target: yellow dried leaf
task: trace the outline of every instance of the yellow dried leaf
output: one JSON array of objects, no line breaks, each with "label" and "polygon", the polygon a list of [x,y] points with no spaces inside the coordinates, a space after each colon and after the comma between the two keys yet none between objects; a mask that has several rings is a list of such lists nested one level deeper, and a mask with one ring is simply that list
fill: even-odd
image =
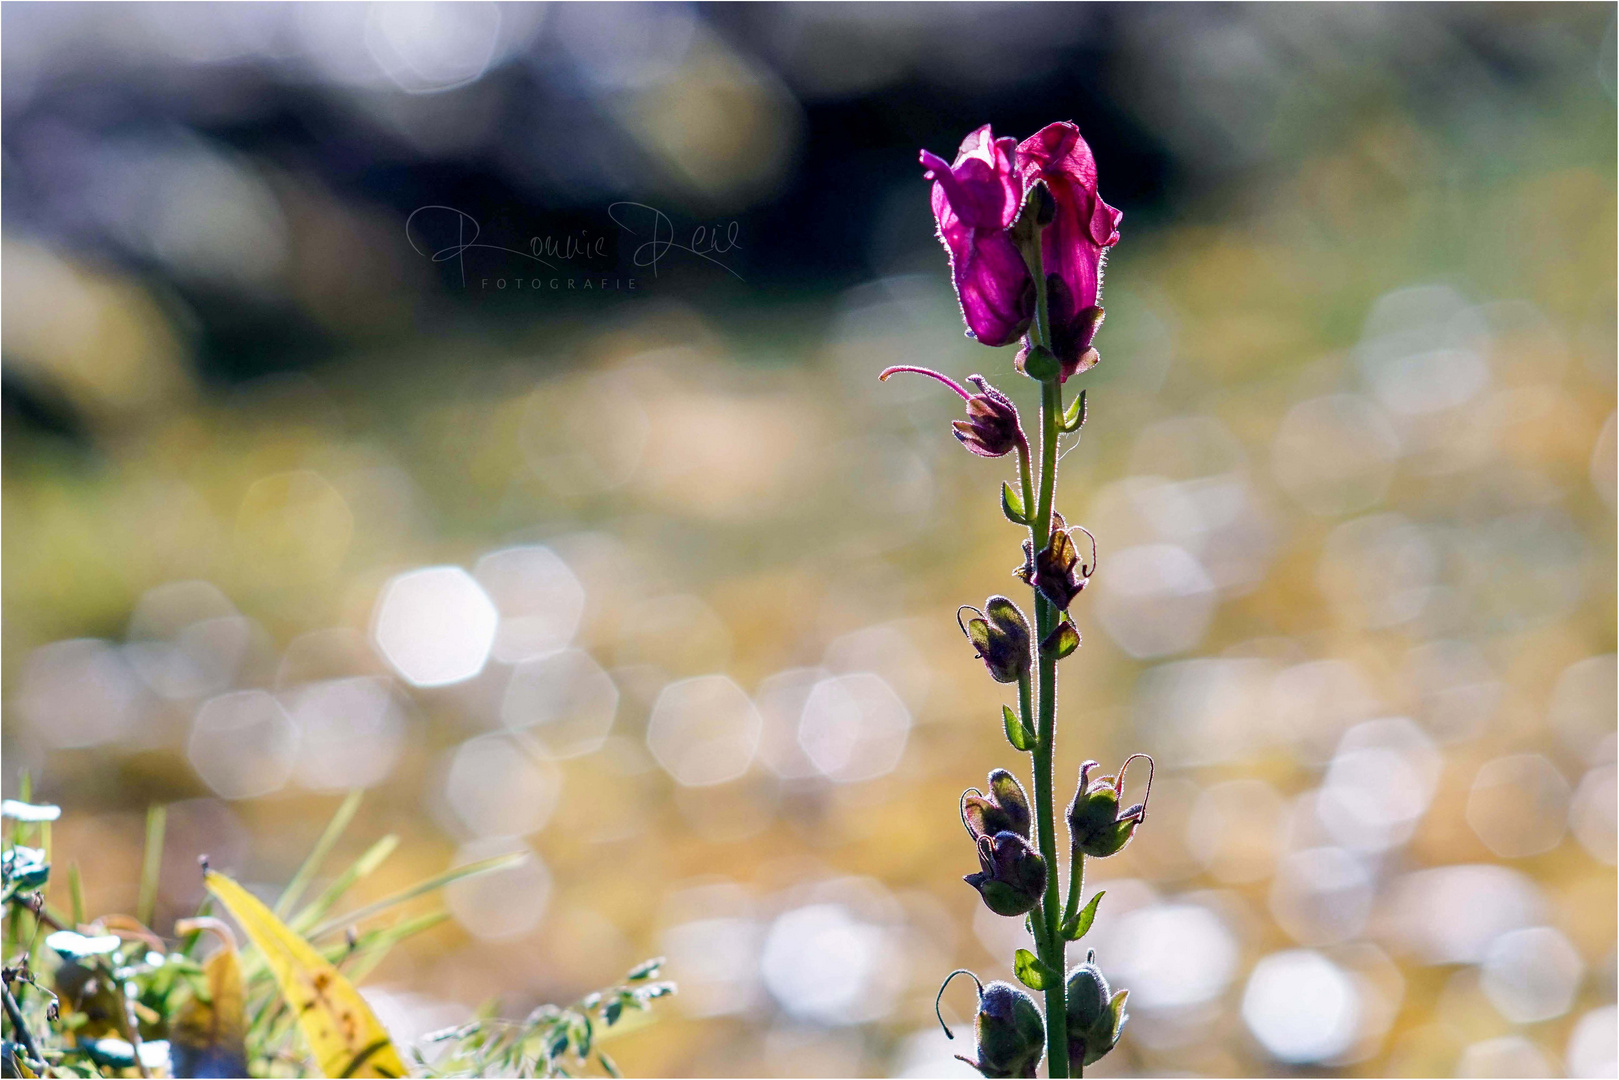
[{"label": "yellow dried leaf", "polygon": [[213,1077],[237,1077],[247,1075],[244,1010],[245,997],[242,974],[234,938],[220,920],[200,918],[193,920],[181,920],[176,926],[177,932],[188,933],[195,929],[209,929],[218,934],[226,945],[208,959],[204,971],[208,990],[206,996],[196,994],[179,1009],[171,1026],[170,1038],[173,1072],[176,1077],[200,1078]]},{"label": "yellow dried leaf", "polygon": [[264,956],[286,1002],[297,1019],[324,1077],[402,1077],[408,1073],[389,1037],[355,987],[306,940],[289,929],[266,906],[236,882],[214,871],[206,875],[206,887],[227,909]]}]

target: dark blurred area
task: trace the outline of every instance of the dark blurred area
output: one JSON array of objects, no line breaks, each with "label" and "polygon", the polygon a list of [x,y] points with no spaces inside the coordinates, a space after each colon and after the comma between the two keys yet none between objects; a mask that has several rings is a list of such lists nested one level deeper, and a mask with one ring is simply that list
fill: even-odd
[{"label": "dark blurred area", "polygon": [[1095,150],[1104,198],[1124,211],[1084,443],[1064,462],[1060,507],[1099,536],[1102,562],[1068,671],[1058,775],[1142,749],[1159,757],[1155,817],[1127,852],[1098,866],[1100,960],[1131,993],[1132,1027],[1096,1075],[1615,1075],[1615,25],[1612,5],[710,4],[0,4],[0,196],[4,196],[4,776],[8,797],[25,769],[64,812],[54,842],[83,865],[91,906],[130,903],[146,804],[172,807],[159,932],[195,908],[194,853],[252,882],[285,881],[346,789],[369,789],[353,844],[391,830],[405,841],[373,893],[499,850],[528,849],[526,868],[451,893],[455,921],[387,961],[365,988],[403,1041],[501,994],[512,1012],[581,992],[659,950],[683,991],[665,1019],[612,1050],[632,1073],[953,1076],[962,1070],[930,1015],[938,978],[961,963],[1000,979],[1022,932],[974,906],[955,797],[1012,756],[998,734],[999,698],[949,623],[951,610],[1005,588],[1017,543],[993,504],[998,472],[947,438],[954,399],[874,377],[899,362],[984,374],[1033,409],[1010,355],[965,340],[917,159],[985,124],[1017,137],[1072,118]]}]

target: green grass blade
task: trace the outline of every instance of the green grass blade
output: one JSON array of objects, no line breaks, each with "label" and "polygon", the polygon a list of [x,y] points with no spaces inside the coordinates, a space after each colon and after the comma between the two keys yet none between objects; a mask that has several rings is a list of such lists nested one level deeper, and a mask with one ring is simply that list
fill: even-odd
[{"label": "green grass blade", "polygon": [[68,869],[68,879],[70,898],[72,924],[75,929],[85,922],[85,906],[81,876],[78,865],[75,861]]},{"label": "green grass blade", "polygon": [[370,874],[389,856],[399,843],[398,835],[389,834],[377,841],[346,870],[314,901],[303,909],[287,924],[295,931],[309,937],[308,928],[329,911],[354,884]]},{"label": "green grass blade", "polygon": [[144,925],[150,926],[154,915],[159,875],[161,867],[166,826],[166,806],[154,803],[148,810],[146,827],[145,846],[139,886],[136,917]]},{"label": "green grass blade", "polygon": [[357,984],[373,971],[396,945],[410,937],[434,927],[450,918],[448,912],[441,910],[401,922],[398,926],[377,933],[373,941],[369,942],[362,938],[355,951],[357,958],[345,972],[350,981]]},{"label": "green grass blade", "polygon": [[315,876],[319,868],[354,817],[362,800],[363,792],[356,789],[346,797],[328,824],[323,833],[277,901],[273,909],[278,918],[285,919]]},{"label": "green grass blade", "polygon": [[528,858],[526,852],[516,852],[486,859],[455,868],[337,918],[326,921],[304,935],[312,940],[354,924],[397,905],[438,889],[456,881],[509,868]]}]

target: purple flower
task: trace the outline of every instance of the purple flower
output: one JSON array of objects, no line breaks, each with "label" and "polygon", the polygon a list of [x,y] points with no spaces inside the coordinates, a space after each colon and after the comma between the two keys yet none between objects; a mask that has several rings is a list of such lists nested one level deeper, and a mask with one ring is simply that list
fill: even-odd
[{"label": "purple flower", "polygon": [[949,254],[955,287],[967,326],[975,339],[988,346],[1005,346],[1025,333],[1033,315],[1034,286],[1026,264],[1009,231],[1019,211],[1024,188],[1015,168],[1016,141],[1009,137],[995,139],[988,124],[966,136],[952,165],[925,149],[920,155],[927,179],[933,181],[932,204],[940,238]]},{"label": "purple flower", "polygon": [[1090,345],[1102,318],[1100,298],[1105,250],[1118,242],[1121,213],[1104,202],[1099,195],[1095,158],[1076,125],[1068,121],[1050,124],[1018,145],[1015,160],[1021,186],[1025,190],[1037,181],[1044,181],[1056,203],[1055,219],[1042,233],[1042,251],[1047,280],[1052,350],[1062,365],[1062,379],[1093,366],[1099,358]]}]

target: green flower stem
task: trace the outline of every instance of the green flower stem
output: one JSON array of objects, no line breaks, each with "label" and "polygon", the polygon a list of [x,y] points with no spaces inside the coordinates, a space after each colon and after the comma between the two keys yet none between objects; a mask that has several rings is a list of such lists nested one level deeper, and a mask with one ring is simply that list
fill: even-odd
[{"label": "green flower stem", "polygon": [[[1059,853],[1056,840],[1053,759],[1057,691],[1055,658],[1041,652],[1038,657],[1038,700],[1037,743],[1032,755],[1039,850],[1047,865],[1046,895],[1037,912],[1043,923],[1044,934],[1036,935],[1043,962],[1059,976],[1045,992],[1048,1076],[1054,1080],[1068,1077],[1066,1018],[1066,943],[1061,934],[1062,903],[1059,876]],[[1063,412],[1061,383],[1055,378],[1042,382],[1041,449],[1038,496],[1030,528],[1035,553],[1049,546],[1057,465],[1057,447]],[[1038,236],[1023,250],[1036,284],[1036,312],[1029,339],[1034,346],[1050,349],[1048,300],[1041,245]],[[1036,642],[1044,641],[1060,620],[1060,612],[1035,588]]]},{"label": "green flower stem", "polygon": [[[1030,448],[1020,425],[1017,434],[1017,448],[1020,477],[1020,483],[1023,512],[1026,515],[1034,509],[1034,489],[1031,473]],[[1025,716],[1026,723],[1030,717]]]},{"label": "green flower stem", "polygon": [[1084,875],[1084,854],[1075,848],[1071,853],[1069,891],[1063,918],[1063,924],[1071,923],[1079,914]]}]

